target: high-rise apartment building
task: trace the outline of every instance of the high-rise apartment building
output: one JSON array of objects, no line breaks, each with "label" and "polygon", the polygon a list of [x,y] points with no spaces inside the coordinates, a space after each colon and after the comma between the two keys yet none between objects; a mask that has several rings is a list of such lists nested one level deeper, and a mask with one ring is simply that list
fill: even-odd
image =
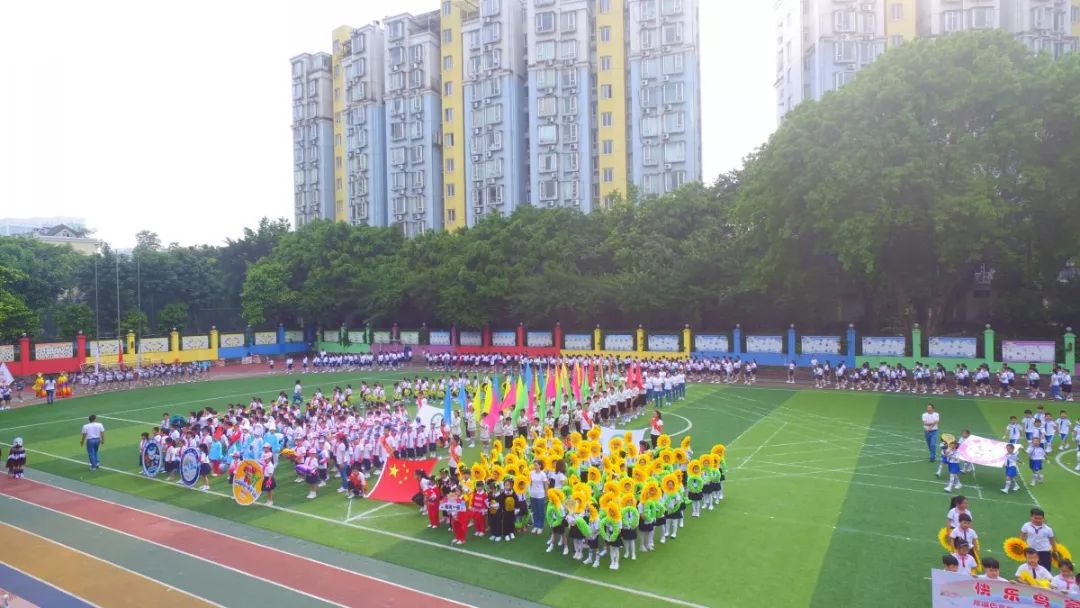
[{"label": "high-rise apartment building", "polygon": [[516,206],[527,202],[528,180],[526,92],[524,6],[522,0],[480,0],[478,11],[468,12],[462,22],[462,113],[465,150],[464,180],[466,191],[466,222],[472,226],[484,215],[490,213],[510,214]]},{"label": "high-rise apartment building", "polygon": [[780,118],[805,99],[817,99],[853,80],[856,73],[877,57],[887,47],[894,47],[921,36],[940,36],[964,31],[1001,30],[1011,33],[1032,51],[1052,54],[1055,58],[1077,50],[1080,33],[1080,0],[776,0],[775,7],[778,46],[776,79],[777,111]]},{"label": "high-rise apartment building", "polygon": [[588,213],[594,206],[595,162],[595,88],[592,77],[595,60],[590,44],[593,31],[593,3],[586,0],[533,0],[528,2],[526,23],[528,28],[528,101],[527,105],[529,137],[530,204],[544,207],[574,207]]},{"label": "high-rise apartment building", "polygon": [[332,162],[333,152],[333,135],[331,57],[328,53],[305,53],[291,59],[292,74],[294,175],[294,209],[297,228],[315,219],[333,219],[335,215],[333,190],[334,170]]},{"label": "high-rise apartment building", "polygon": [[[630,180],[647,196],[668,193],[688,182],[701,180],[701,121],[698,18],[697,0],[627,0],[626,5],[628,24],[628,99],[630,111]],[[613,139],[601,142],[601,156],[613,143]],[[600,182],[605,182],[609,176],[602,173]]]},{"label": "high-rise apartment building", "polygon": [[409,237],[433,229],[471,226],[488,213],[508,214],[521,204],[549,207],[566,206],[589,212],[636,188],[645,195],[660,195],[702,178],[700,120],[698,0],[444,0],[437,11],[420,15],[397,15],[361,28],[340,27],[332,32],[333,54],[320,79],[321,118],[327,131],[318,140],[322,148],[315,157],[298,156],[296,161],[319,173],[318,215],[310,215],[300,191],[310,183],[297,181],[297,226],[317,216],[359,224],[396,227]]},{"label": "high-rise apartment building", "polygon": [[375,24],[350,30],[348,40],[342,41],[342,69],[344,80],[344,94],[342,114],[344,129],[346,195],[345,200],[345,216],[337,217],[353,224],[384,227],[389,225],[388,208],[386,125],[384,97],[384,31]]}]

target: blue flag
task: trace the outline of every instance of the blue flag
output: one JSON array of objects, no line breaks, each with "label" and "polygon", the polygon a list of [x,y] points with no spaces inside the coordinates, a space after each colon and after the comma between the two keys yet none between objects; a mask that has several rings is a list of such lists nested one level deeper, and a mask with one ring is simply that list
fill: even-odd
[{"label": "blue flag", "polygon": [[444,404],[443,421],[449,426],[452,420],[452,402],[451,387],[447,385],[444,396]]}]

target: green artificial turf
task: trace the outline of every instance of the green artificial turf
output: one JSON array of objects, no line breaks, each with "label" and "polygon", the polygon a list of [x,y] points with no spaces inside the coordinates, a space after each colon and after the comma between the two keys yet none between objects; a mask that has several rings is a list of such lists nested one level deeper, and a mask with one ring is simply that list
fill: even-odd
[{"label": "green artificial turf", "polygon": [[[463,550],[450,549],[448,530],[426,530],[426,519],[410,506],[344,500],[331,481],[316,500],[305,500],[306,485],[293,483],[287,465],[278,475],[277,509],[237,506],[227,496],[224,478],[214,479],[212,494],[154,481],[136,475],[138,435],[160,421],[162,412],[183,413],[209,404],[220,411],[231,402],[246,403],[253,394],[268,399],[294,383],[291,376],[278,375],[113,393],[0,412],[0,442],[7,446],[16,435],[25,438],[30,467],[263,528],[270,544],[276,534],[290,535],[550,605],[643,607],[679,603],[703,606],[915,606],[929,602],[929,569],[938,566],[943,551],[935,540],[950,500],[928,460],[919,418],[930,399],[941,411],[943,431],[957,434],[965,428],[984,436],[999,436],[1009,416],[1033,405],[1027,400],[983,400],[782,388],[690,385],[687,399],[664,411],[667,431],[676,433],[688,427],[698,454],[720,441],[728,445],[728,478],[723,504],[697,518],[688,517],[679,537],[632,561],[623,559],[620,571],[585,567],[558,552],[544,553],[544,538],[527,535],[507,544],[470,537]],[[1078,521],[1064,516],[1077,497],[1076,452],[1070,449],[1060,465],[1048,460],[1046,485],[1008,495],[1001,495],[1002,471],[983,467],[963,479],[984,553],[1002,559],[1001,541],[1017,532],[1037,499],[1061,541],[1078,546]],[[101,452],[103,466],[117,470],[88,471],[78,438],[82,421],[92,412],[103,418],[108,438]],[[330,374],[304,377],[306,390],[363,380],[389,382],[401,374]],[[466,450],[469,463],[479,451]]]}]

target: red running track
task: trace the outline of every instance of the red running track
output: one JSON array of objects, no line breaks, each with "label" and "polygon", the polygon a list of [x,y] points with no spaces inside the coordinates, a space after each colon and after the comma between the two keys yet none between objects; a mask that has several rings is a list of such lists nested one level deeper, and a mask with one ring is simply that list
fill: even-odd
[{"label": "red running track", "polygon": [[222,533],[208,530],[151,513],[27,479],[14,480],[4,476],[0,481],[0,493],[39,506],[187,554],[328,602],[346,606],[371,606],[445,608],[465,606],[459,603],[308,558],[294,555]]}]

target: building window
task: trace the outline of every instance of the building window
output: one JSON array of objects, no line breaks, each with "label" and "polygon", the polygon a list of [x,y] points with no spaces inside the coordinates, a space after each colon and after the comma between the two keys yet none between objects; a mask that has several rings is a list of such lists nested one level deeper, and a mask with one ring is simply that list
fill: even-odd
[{"label": "building window", "polygon": [[577,124],[564,124],[562,127],[562,138],[565,143],[573,143],[577,142],[579,133]]},{"label": "building window", "polygon": [[444,111],[444,122],[453,122],[453,108],[445,108]]},{"label": "building window", "polygon": [[456,221],[456,210],[454,209],[450,209],[448,210],[447,211],[447,220],[452,223]]},{"label": "building window", "polygon": [[448,184],[446,188],[446,193],[447,197],[454,197],[455,195],[455,184]]},{"label": "building window", "polygon": [[896,2],[891,4],[891,16],[892,20],[897,21],[904,19],[904,7],[902,3]]},{"label": "building window", "polygon": [[645,117],[641,119],[641,133],[642,137],[655,137],[659,135],[659,118],[654,116],[650,117]]},{"label": "building window", "polygon": [[889,42],[890,48],[894,48],[902,45],[904,41],[904,37],[901,35],[892,35]]},{"label": "building window", "polygon": [[562,97],[562,112],[566,115],[576,115],[578,112],[578,97]]},{"label": "building window", "polygon": [[843,63],[852,63],[856,61],[857,57],[857,46],[856,41],[846,40],[844,41],[836,41],[834,44],[834,57],[836,62]]},{"label": "building window", "polygon": [[535,14],[535,29],[537,33],[547,33],[554,32],[555,28],[555,13],[549,11]]},{"label": "building window", "polygon": [[404,21],[394,21],[389,26],[389,37],[392,39],[401,39],[404,35]]},{"label": "building window", "polygon": [[419,164],[424,162],[424,146],[413,146],[410,150],[410,158],[411,162],[415,164]]},{"label": "building window", "polygon": [[681,53],[676,53],[663,56],[662,61],[663,74],[678,74],[683,72],[684,68],[684,55]]},{"label": "building window", "polygon": [[501,25],[499,22],[485,23],[482,28],[482,38],[485,43],[493,43],[499,41],[501,38]]},{"label": "building window", "polygon": [[448,172],[453,172],[455,167],[453,158],[448,158],[445,162],[445,171]]},{"label": "building window", "polygon": [[663,44],[668,45],[678,44],[682,42],[683,38],[683,32],[682,23],[676,23],[674,24],[668,24],[662,27],[662,38]]},{"label": "building window", "polygon": [[614,181],[614,172],[612,168],[603,168],[603,181],[606,183],[610,183]]},{"label": "building window", "polygon": [[665,104],[684,102],[684,87],[682,82],[664,83],[663,90],[663,100]]},{"label": "building window", "polygon": [[547,97],[542,97],[537,100],[538,106],[538,116],[542,117],[554,115],[557,110],[557,98],[553,96],[545,96]]},{"label": "building window", "polygon": [[555,60],[556,45],[555,41],[541,41],[536,44],[536,53],[538,61]]},{"label": "building window", "polygon": [[613,116],[612,112],[601,112],[601,124],[605,127],[609,127],[613,125]]},{"label": "building window", "polygon": [[[995,15],[993,7],[975,7],[970,10],[971,26],[972,29],[990,29],[995,27],[994,20]],[[1043,14],[1045,18],[1040,21],[1036,21],[1036,26],[1045,29],[1049,29],[1053,27],[1053,9],[1047,8]]]},{"label": "building window", "polygon": [[451,70],[453,67],[453,55],[448,55],[443,57],[442,66],[443,70]]},{"label": "building window", "polygon": [[557,143],[557,129],[556,125],[540,125],[538,128],[538,140],[540,144],[553,144]]},{"label": "building window", "polygon": [[558,192],[558,182],[553,180],[545,180],[540,182],[540,200],[553,200],[557,198]]},{"label": "building window", "polygon": [[448,81],[444,83],[444,96],[448,97],[452,95],[452,87],[453,83]]},{"label": "building window", "polygon": [[572,39],[570,40],[563,40],[560,45],[560,58],[565,60],[570,59],[576,59],[577,55],[576,51],[577,49],[577,41]]},{"label": "building window", "polygon": [[640,18],[643,20],[648,20],[655,19],[657,15],[657,9],[656,0],[642,0],[640,7]]},{"label": "building window", "polygon": [[600,67],[601,71],[607,71],[611,70],[612,60],[611,56],[600,56]]},{"label": "building window", "polygon": [[602,42],[609,42],[611,39],[611,26],[602,26],[600,29],[600,38]]},{"label": "building window", "polygon": [[571,68],[562,70],[561,75],[561,86],[564,88],[572,88],[577,86],[578,77],[578,73],[576,69]]},{"label": "building window", "polygon": [[452,4],[450,0],[447,0],[442,3],[442,14],[445,16],[450,16],[452,9]]},{"label": "building window", "polygon": [[601,99],[612,99],[613,95],[613,88],[611,84],[606,84],[600,86],[601,94]]},{"label": "building window", "polygon": [[577,13],[574,11],[567,11],[560,14],[560,29],[564,32],[571,32],[576,30]]},{"label": "building window", "polygon": [[853,33],[855,30],[855,21],[856,15],[854,10],[838,10],[833,13],[833,29],[837,32],[848,32]]},{"label": "building window", "polygon": [[336,178],[335,182],[335,186],[337,191],[341,191],[343,189],[343,185],[342,178],[338,177],[340,178]]},{"label": "building window", "polygon": [[641,29],[640,35],[641,41],[641,49],[654,49],[657,45],[657,29],[652,28]]},{"label": "building window", "polygon": [[661,13],[664,15],[676,15],[682,13],[682,0],[662,0],[661,9]]},{"label": "building window", "polygon": [[678,112],[669,112],[665,114],[663,118],[664,122],[664,129],[665,133],[680,133],[685,131],[684,113],[680,111]]},{"label": "building window", "polygon": [[613,153],[613,140],[603,140],[602,145],[602,154],[609,155]]},{"label": "building window", "polygon": [[554,88],[556,85],[556,69],[544,69],[536,71],[536,80],[538,88]]},{"label": "building window", "polygon": [[574,172],[579,170],[579,156],[575,153],[562,153],[562,164],[565,171]]},{"label": "building window", "polygon": [[602,13],[607,13],[611,11],[611,0],[599,0],[599,11]]},{"label": "building window", "polygon": [[539,172],[544,173],[548,173],[557,171],[558,162],[557,161],[558,156],[554,153],[544,153],[539,155]]},{"label": "building window", "polygon": [[664,159],[666,163],[677,162],[681,162],[685,160],[685,142],[680,141],[664,143]]},{"label": "building window", "polygon": [[944,32],[949,33],[959,31],[963,28],[963,11],[956,10],[942,12],[943,28]]}]

